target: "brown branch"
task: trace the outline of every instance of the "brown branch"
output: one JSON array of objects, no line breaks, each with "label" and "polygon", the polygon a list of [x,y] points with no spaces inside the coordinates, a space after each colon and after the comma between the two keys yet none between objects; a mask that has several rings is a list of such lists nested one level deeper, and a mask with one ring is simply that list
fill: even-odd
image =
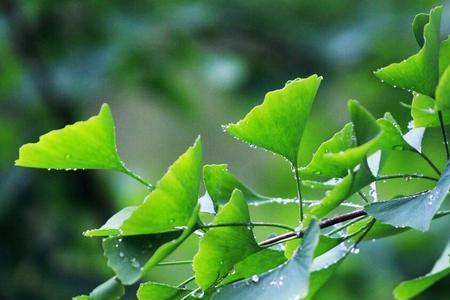
[{"label": "brown branch", "polygon": [[[361,209],[334,217],[322,220],[319,224],[320,229],[325,228],[350,220],[363,216],[368,215],[365,211]],[[296,238],[302,237],[306,229],[302,229],[298,231],[294,231],[279,235],[269,239],[263,241],[259,243],[259,246],[266,246],[283,241]]]}]

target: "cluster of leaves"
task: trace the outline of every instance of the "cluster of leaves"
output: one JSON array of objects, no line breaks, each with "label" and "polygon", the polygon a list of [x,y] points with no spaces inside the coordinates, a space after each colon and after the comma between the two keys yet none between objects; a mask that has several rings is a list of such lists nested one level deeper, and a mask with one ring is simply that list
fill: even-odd
[{"label": "cluster of leaves", "polygon": [[[229,172],[224,165],[202,165],[202,148],[200,137],[172,165],[156,185],[152,185],[126,167],[117,151],[113,118],[108,105],[103,105],[98,115],[43,135],[37,143],[24,145],[16,162],[17,166],[53,169],[109,169],[127,174],[146,186],[151,191],[139,206],[127,207],[115,214],[102,227],[85,231],[84,236],[101,237],[104,253],[115,276],[96,288],[88,295],[79,296],[74,299],[120,299],[125,293],[125,287],[141,281],[148,270],[157,265],[191,263],[195,275],[176,286],[153,282],[142,282],[136,295],[139,300],[168,299],[310,299],[329,278],[349,253],[358,251],[359,242],[395,235],[410,229],[427,231],[433,219],[448,215],[449,211],[439,211],[450,187],[450,162],[442,172],[423,152],[421,142],[426,128],[440,126],[444,135],[445,146],[448,151],[444,125],[450,121],[450,39],[440,41],[441,6],[421,15],[414,18],[413,29],[420,48],[418,53],[403,61],[378,70],[374,74],[385,82],[411,91],[413,98],[411,107],[412,125],[405,134],[389,112],[377,119],[355,100],[349,100],[348,107],[351,121],[318,148],[309,164],[303,167],[298,164],[299,149],[305,126],[322,79],[316,75],[290,81],[281,89],[269,92],[261,105],[254,107],[241,121],[223,127],[229,134],[249,144],[282,156],[289,162],[295,175],[298,194],[296,199],[278,200],[258,194]],[[398,174],[383,176],[378,175],[382,156],[388,151],[410,151],[427,162],[438,177],[420,174]],[[285,202],[299,203],[299,223],[295,229],[286,224],[256,223],[250,220],[249,206]],[[378,202],[375,181],[404,177],[436,181],[434,188],[420,193]],[[401,283],[393,292],[397,299],[409,299],[450,273],[450,242],[430,274]],[[192,261],[168,262],[164,260],[194,233],[199,236],[199,249]],[[270,226],[285,229],[287,233],[258,242],[253,233],[254,226]],[[300,190],[305,186],[327,191],[323,198],[305,207]],[[334,215],[337,209],[350,206],[347,200],[354,194],[359,194],[367,204],[342,215]],[[368,199],[360,190],[371,185],[373,199]],[[199,194],[202,176],[206,192],[201,198]],[[213,222],[206,223],[208,214]]]}]

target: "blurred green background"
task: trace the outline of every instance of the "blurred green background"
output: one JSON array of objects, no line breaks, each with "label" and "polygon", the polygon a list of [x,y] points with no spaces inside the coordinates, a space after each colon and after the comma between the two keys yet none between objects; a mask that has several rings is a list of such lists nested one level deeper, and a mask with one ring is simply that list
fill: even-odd
[{"label": "blurred green background", "polygon": [[[125,206],[141,202],[147,190],[125,176],[104,171],[65,172],[24,169],[12,166],[22,143],[35,142],[41,134],[96,114],[104,101],[110,103],[115,118],[119,152],[128,166],[154,183],[162,176],[170,164],[201,134],[203,142],[205,163],[228,163],[232,172],[263,194],[282,197],[295,197],[295,185],[289,166],[283,159],[248,147],[223,133],[219,125],[238,120],[269,91],[283,86],[287,80],[316,73],[324,76],[302,144],[301,163],[306,165],[317,146],[349,121],[345,102],[350,98],[358,99],[378,117],[390,110],[405,129],[410,113],[399,102],[411,103],[411,95],[383,84],[372,75],[373,70],[413,54],[418,50],[410,25],[415,14],[427,11],[441,1],[344,0],[298,1],[241,0],[205,1],[139,1],[1,0],[0,5],[0,233],[0,299],[68,299],[74,295],[88,292],[111,275],[102,255],[100,240],[82,237],[81,231],[101,225],[116,211]],[[439,255],[449,235],[449,219],[444,218],[432,224],[432,230],[426,234],[415,232],[363,245],[360,254],[349,257],[316,298],[321,299],[392,299],[391,291],[401,281],[428,272]],[[401,172],[420,172],[432,174],[429,168],[413,155],[389,153],[382,172],[386,174]],[[292,205],[253,208],[252,217],[254,221],[268,220],[295,223],[297,209]],[[380,198],[427,189],[430,183],[398,180],[378,186]],[[190,266],[182,267],[157,267],[149,275],[150,280],[178,283],[191,275]],[[427,131],[425,150],[442,168],[445,158],[438,129]],[[449,279],[436,285],[417,299],[448,299]],[[196,241],[195,236],[168,259],[188,259],[195,251]],[[443,17],[443,37],[450,33],[450,5],[445,5]],[[307,198],[319,198],[319,194],[305,190]],[[272,231],[257,231],[257,237],[261,239]]]}]

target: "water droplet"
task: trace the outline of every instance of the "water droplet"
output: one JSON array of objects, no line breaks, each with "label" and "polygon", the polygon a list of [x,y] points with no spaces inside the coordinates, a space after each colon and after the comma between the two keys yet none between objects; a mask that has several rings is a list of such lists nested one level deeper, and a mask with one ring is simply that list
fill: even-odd
[{"label": "water droplet", "polygon": [[65,153],[65,158],[68,159],[70,159],[72,157],[71,154],[67,153],[66,155]]},{"label": "water droplet", "polygon": [[49,171],[52,169],[50,168],[46,169]]},{"label": "water droplet", "polygon": [[132,258],[131,261],[131,265],[135,268],[140,268],[140,264],[137,260],[136,258]]},{"label": "water droplet", "polygon": [[204,291],[200,289],[198,289],[196,290],[192,293],[192,296],[195,298],[202,298],[204,295]]},{"label": "water droplet", "polygon": [[321,171],[319,170],[317,170],[312,173],[315,175],[321,175]]},{"label": "water droplet", "polygon": [[391,148],[394,150],[400,151],[404,150],[404,146],[402,145],[395,145]]},{"label": "water droplet", "polygon": [[124,257],[124,253],[121,251],[119,254],[120,257]]},{"label": "water droplet", "polygon": [[259,276],[258,275],[254,275],[251,277],[251,281],[255,283],[258,283],[259,281]]},{"label": "water droplet", "polygon": [[354,248],[356,247],[352,248],[350,252],[354,254],[358,254],[360,251],[360,249],[358,248]]},{"label": "water droplet", "polygon": [[175,220],[174,219],[170,219],[169,222],[169,224],[173,224]]},{"label": "water droplet", "polygon": [[404,179],[406,181],[411,181],[412,180],[412,176],[405,176]]}]

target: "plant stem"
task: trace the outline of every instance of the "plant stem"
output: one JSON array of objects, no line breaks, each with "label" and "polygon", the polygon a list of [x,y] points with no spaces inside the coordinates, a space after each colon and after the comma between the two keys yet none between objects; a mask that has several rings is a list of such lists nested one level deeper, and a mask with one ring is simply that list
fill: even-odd
[{"label": "plant stem", "polygon": [[418,151],[414,151],[414,153],[416,153],[422,157],[430,166],[440,177],[441,173],[434,163],[431,160],[428,156],[423,153],[422,153]]},{"label": "plant stem", "polygon": [[[339,223],[354,219],[363,216],[367,215],[365,211],[361,209],[362,210],[356,210],[352,212],[344,214],[338,216],[323,220],[319,224],[320,229],[329,227]],[[302,237],[306,229],[300,229],[302,230],[290,232],[283,234],[277,236],[263,241],[259,243],[259,246],[268,246],[275,243],[292,239]]]},{"label": "plant stem", "polygon": [[358,195],[367,203],[369,203],[369,201],[365,195],[360,191],[358,191]]},{"label": "plant stem", "polygon": [[442,111],[438,111],[438,115],[443,138],[444,146],[446,153],[447,160],[449,160],[450,158],[450,154],[448,142],[445,129],[443,117]]},{"label": "plant stem", "polygon": [[212,224],[200,225],[200,228],[206,228],[227,227],[274,227],[283,229],[291,231],[295,231],[295,229],[294,228],[287,225],[276,223],[255,222],[251,222],[247,223],[232,223]]},{"label": "plant stem", "polygon": [[380,176],[376,177],[375,180],[378,181],[394,179],[402,178],[405,179],[409,177],[410,178],[414,178],[425,179],[434,181],[438,181],[440,179],[430,176],[429,176],[418,174],[394,174],[396,175],[392,175]]},{"label": "plant stem", "polygon": [[301,180],[299,174],[298,167],[298,163],[296,163],[295,166],[294,170],[296,182],[298,199],[299,199],[299,216],[300,224],[302,223],[304,218],[303,205],[303,201],[301,191]]},{"label": "plant stem", "polygon": [[192,264],[192,260],[185,260],[183,261],[176,261],[162,262],[157,264],[156,266],[164,266],[179,265]]},{"label": "plant stem", "polygon": [[194,279],[195,281],[195,276],[192,276],[190,277],[184,281],[180,283],[177,287],[177,288],[181,288],[185,286],[189,283],[193,281]]},{"label": "plant stem", "polygon": [[137,181],[141,183],[147,187],[147,189],[152,190],[150,191],[154,190],[155,187],[151,184],[145,180],[140,176],[129,169],[125,166],[123,166],[124,168],[122,172],[128,175]]},{"label": "plant stem", "polygon": [[352,220],[351,220],[343,225],[327,233],[327,234],[331,236],[332,235],[342,230],[359,221],[362,220],[368,216],[366,215]]}]

